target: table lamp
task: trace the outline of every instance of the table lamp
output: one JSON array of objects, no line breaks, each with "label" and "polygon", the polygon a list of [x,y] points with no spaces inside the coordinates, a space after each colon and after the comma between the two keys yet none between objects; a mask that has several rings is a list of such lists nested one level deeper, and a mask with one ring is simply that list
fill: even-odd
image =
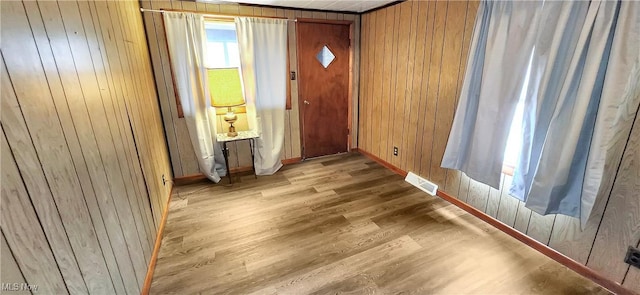
[{"label": "table lamp", "polygon": [[233,111],[232,107],[241,105],[245,103],[240,76],[239,68],[212,68],[208,70],[208,80],[211,98],[211,104],[215,107],[228,107],[227,113],[224,117],[224,120],[230,124],[229,130],[227,134],[228,137],[234,137],[238,135],[233,124],[237,119],[237,115]]}]

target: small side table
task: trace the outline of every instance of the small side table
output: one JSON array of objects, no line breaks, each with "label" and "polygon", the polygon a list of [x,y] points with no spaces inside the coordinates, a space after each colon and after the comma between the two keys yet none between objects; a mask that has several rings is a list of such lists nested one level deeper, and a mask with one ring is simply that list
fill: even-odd
[{"label": "small side table", "polygon": [[229,179],[229,183],[232,184],[232,180],[231,173],[229,166],[228,158],[229,154],[229,150],[226,143],[245,140],[249,141],[251,153],[251,160],[253,170],[255,176],[256,174],[254,160],[254,153],[255,139],[259,137],[257,131],[238,131],[238,135],[234,137],[228,137],[226,133],[220,133],[216,134],[217,141],[223,145],[222,147],[223,155],[224,155],[227,172]]}]

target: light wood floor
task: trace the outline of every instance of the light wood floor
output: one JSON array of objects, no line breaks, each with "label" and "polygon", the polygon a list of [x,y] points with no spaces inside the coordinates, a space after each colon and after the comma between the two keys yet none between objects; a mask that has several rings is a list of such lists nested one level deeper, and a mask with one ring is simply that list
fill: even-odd
[{"label": "light wood floor", "polygon": [[401,177],[359,154],[346,154],[287,166],[273,176],[260,176],[256,181],[251,174],[239,177],[233,186],[201,182],[175,188],[151,289],[152,294],[177,293],[283,294],[390,293],[406,292],[421,294],[483,293],[498,294],[581,294],[608,293],[599,286],[445,201],[422,192],[405,183]]}]

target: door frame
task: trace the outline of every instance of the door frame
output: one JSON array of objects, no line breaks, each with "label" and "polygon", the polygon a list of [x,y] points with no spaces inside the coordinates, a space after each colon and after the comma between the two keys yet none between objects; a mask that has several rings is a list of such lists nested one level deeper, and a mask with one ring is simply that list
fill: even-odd
[{"label": "door frame", "polygon": [[[303,18],[296,18],[296,72],[300,72],[299,68],[300,37],[298,26],[299,23],[317,23],[324,24],[347,25],[349,26],[349,61],[348,96],[347,101],[348,107],[347,124],[348,128],[347,143],[347,152],[351,151],[352,146],[351,146],[353,130],[354,126],[352,125],[353,111],[353,95],[354,79],[353,70],[355,55],[355,22],[348,20],[332,20]],[[304,105],[302,95],[298,91],[298,105],[299,115],[301,159],[304,160],[307,158],[305,154],[304,129]],[[300,90],[300,79],[297,79],[297,86]]]}]

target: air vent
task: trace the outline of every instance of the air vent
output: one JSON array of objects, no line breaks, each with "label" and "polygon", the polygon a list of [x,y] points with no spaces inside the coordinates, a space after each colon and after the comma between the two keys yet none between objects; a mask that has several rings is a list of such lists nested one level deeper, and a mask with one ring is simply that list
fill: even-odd
[{"label": "air vent", "polygon": [[413,185],[431,195],[434,196],[436,195],[438,187],[437,184],[431,182],[417,175],[412,172],[409,172],[406,177],[405,181]]}]

